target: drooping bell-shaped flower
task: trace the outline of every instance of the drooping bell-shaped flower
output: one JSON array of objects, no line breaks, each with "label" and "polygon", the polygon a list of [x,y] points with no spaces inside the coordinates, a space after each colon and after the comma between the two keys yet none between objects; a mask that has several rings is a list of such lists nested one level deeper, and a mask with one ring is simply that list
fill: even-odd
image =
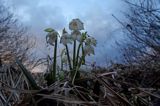
[{"label": "drooping bell-shaped flower", "polygon": [[88,45],[96,46],[97,44],[97,40],[93,37],[88,37],[86,40],[85,44]]},{"label": "drooping bell-shaped flower", "polygon": [[87,55],[91,56],[89,55],[92,54],[94,55],[95,53],[94,54],[94,50],[93,46],[89,45],[85,45],[84,49],[84,53],[85,57]]},{"label": "drooping bell-shaped flower", "polygon": [[71,34],[72,39],[75,41],[76,40],[80,41],[81,39],[81,32],[77,30],[74,30]]},{"label": "drooping bell-shaped flower", "polygon": [[68,60],[66,52],[62,57],[62,63],[67,64]]},{"label": "drooping bell-shaped flower", "polygon": [[61,36],[60,43],[64,44],[62,45],[67,45],[69,42],[71,45],[72,41],[71,37],[65,29],[64,27],[62,34],[62,38]]},{"label": "drooping bell-shaped flower", "polygon": [[60,57],[61,55],[61,62],[63,63],[67,63],[67,59],[66,55],[67,57],[66,53],[66,49],[62,49],[61,53]]},{"label": "drooping bell-shaped flower", "polygon": [[60,57],[61,55],[61,61],[62,63],[67,64],[68,60],[66,49],[62,49],[61,53]]},{"label": "drooping bell-shaped flower", "polygon": [[46,34],[46,39],[47,43],[48,43],[53,46],[54,46],[54,44],[58,36],[58,32],[53,29],[51,30],[53,31],[48,32],[47,36]]},{"label": "drooping bell-shaped flower", "polygon": [[69,24],[69,29],[72,30],[83,30],[84,28],[83,23],[78,19],[73,19]]}]

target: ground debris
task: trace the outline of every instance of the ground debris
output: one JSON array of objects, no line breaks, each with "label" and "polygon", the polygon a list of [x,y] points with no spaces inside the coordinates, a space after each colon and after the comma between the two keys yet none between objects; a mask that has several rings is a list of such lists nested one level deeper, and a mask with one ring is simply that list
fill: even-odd
[{"label": "ground debris", "polygon": [[[90,72],[81,72],[81,77],[75,81],[75,84],[72,84],[69,80],[65,79],[60,81],[57,81],[48,87],[42,88],[43,89],[37,91],[27,90],[21,90],[22,91],[14,94],[19,95],[20,95],[21,99],[20,100],[22,101],[17,101],[13,104],[16,106],[40,106],[44,105],[51,106],[55,105],[60,106],[159,106],[160,104],[160,66],[158,65],[154,65],[143,67],[136,65],[132,66],[119,64],[116,64],[108,68],[95,68]],[[9,93],[9,97],[14,88],[7,86],[7,89],[3,89],[3,86],[1,86],[2,90],[1,91],[2,93],[7,92]],[[12,96],[9,100],[13,100],[16,96]],[[18,87],[14,89],[14,92],[19,90]],[[5,102],[2,98],[1,100],[2,102],[2,99],[4,104]],[[41,84],[41,80],[40,79],[39,84]],[[12,101],[8,101],[9,104]],[[4,98],[7,99],[7,97]],[[37,75],[40,76],[42,75]]]}]

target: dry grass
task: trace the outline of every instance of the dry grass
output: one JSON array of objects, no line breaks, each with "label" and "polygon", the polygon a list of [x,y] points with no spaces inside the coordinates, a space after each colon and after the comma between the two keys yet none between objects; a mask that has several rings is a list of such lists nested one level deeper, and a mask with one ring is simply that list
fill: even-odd
[{"label": "dry grass", "polygon": [[155,106],[160,103],[160,85],[159,80],[160,70],[160,66],[150,66],[143,68],[138,66],[134,66],[114,65],[113,67],[106,69],[98,68],[89,73],[90,72],[81,73],[81,79],[75,81],[74,85],[69,81],[65,79],[65,80],[55,82],[55,83],[48,87],[46,87],[40,90],[28,90],[29,86],[24,77],[22,71],[13,71],[10,66],[4,66],[1,69],[1,77],[0,83],[1,81],[0,104],[2,106],[13,106],[11,105],[20,106],[51,106],[55,105],[62,106]]}]

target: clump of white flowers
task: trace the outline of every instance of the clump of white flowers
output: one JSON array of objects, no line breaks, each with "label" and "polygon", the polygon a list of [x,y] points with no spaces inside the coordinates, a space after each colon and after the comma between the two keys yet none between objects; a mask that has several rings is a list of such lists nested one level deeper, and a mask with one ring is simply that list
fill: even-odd
[{"label": "clump of white flowers", "polygon": [[[87,32],[82,32],[83,29],[84,31],[84,26],[82,22],[78,19],[73,19],[69,24],[69,29],[71,30],[71,34],[68,33],[65,29],[65,28],[63,29],[62,34],[60,38],[60,43],[64,45],[65,47],[65,52],[61,57],[61,62],[68,62],[69,67],[70,71],[70,75],[71,77],[72,83],[74,83],[75,78],[79,77],[76,75],[79,73],[79,69],[82,64],[84,64],[85,58],[88,54],[89,57],[92,53],[93,55],[95,54],[94,49],[95,45],[96,47],[97,42],[95,38],[88,35]],[[53,70],[51,71],[55,71],[51,74],[55,76],[53,77],[56,78],[56,62],[57,46],[58,32],[51,28],[48,28],[44,31],[48,32],[47,37],[46,35],[46,40],[50,45],[55,46],[54,53]],[[73,53],[70,53],[70,51],[68,45],[69,44],[73,44]],[[72,54],[73,55],[72,60],[70,56],[70,55]],[[78,43],[78,47],[77,45]],[[55,80],[54,78],[53,80]]]}]

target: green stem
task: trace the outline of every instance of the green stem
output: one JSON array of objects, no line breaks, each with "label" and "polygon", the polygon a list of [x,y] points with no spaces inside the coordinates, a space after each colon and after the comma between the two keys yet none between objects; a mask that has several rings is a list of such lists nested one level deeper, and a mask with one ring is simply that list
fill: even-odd
[{"label": "green stem", "polygon": [[76,61],[75,62],[76,56],[76,40],[74,41],[73,50],[73,70],[71,70],[71,79],[73,79],[76,69],[75,63]]},{"label": "green stem", "polygon": [[63,71],[63,63],[61,58],[61,71]]},{"label": "green stem", "polygon": [[77,68],[79,56],[80,48],[82,44],[81,42],[78,47],[76,59],[76,64],[75,64]]},{"label": "green stem", "polygon": [[76,40],[74,41],[73,54],[73,67],[75,70],[75,64],[76,52]]},{"label": "green stem", "polygon": [[[84,65],[85,63],[84,45],[82,44],[82,61],[79,67],[81,66],[81,64],[83,64]],[[83,63],[82,63],[83,62]]]},{"label": "green stem", "polygon": [[72,70],[71,60],[70,59],[68,46],[66,44],[66,49],[68,61],[70,70]]},{"label": "green stem", "polygon": [[85,58],[83,47],[83,44],[81,43],[78,48],[77,57],[79,54],[80,48],[82,45],[82,57],[81,57],[78,65],[78,58],[76,62],[77,62],[76,65],[77,65],[76,68],[74,75],[72,79],[72,84],[74,84],[75,79],[79,69],[82,63]]},{"label": "green stem", "polygon": [[85,61],[85,58],[83,45],[82,43],[82,56],[80,61],[78,65],[77,66],[79,69],[80,67],[81,66],[83,61]]},{"label": "green stem", "polygon": [[52,77],[54,83],[56,79],[56,65],[57,53],[57,38],[55,42],[54,53],[54,59],[53,64]]},{"label": "green stem", "polygon": [[80,60],[79,64],[77,64],[77,66],[72,80],[72,84],[74,84],[75,79],[78,71],[82,63],[84,56],[83,54]]}]

